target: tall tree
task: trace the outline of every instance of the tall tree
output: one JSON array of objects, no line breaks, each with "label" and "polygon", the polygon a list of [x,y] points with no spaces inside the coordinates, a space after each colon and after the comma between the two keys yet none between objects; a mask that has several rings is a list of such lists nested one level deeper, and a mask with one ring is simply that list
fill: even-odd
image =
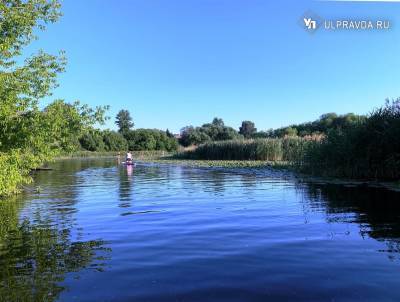
[{"label": "tall tree", "polygon": [[215,117],[212,122],[213,125],[220,127],[224,127],[224,123],[223,119],[216,117]]},{"label": "tall tree", "polygon": [[132,119],[128,110],[120,110],[117,115],[116,118],[116,124],[119,128],[119,132],[121,133],[125,133],[135,126],[132,120]]},{"label": "tall tree", "polygon": [[254,122],[248,121],[244,121],[243,120],[242,125],[239,129],[239,133],[243,135],[245,138],[249,138],[254,134],[258,131],[257,130],[255,127],[255,126]]}]

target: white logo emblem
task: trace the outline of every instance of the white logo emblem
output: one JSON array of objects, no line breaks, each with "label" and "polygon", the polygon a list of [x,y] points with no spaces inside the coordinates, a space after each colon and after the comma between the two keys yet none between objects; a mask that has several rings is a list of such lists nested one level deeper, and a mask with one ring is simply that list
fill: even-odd
[{"label": "white logo emblem", "polygon": [[317,23],[316,21],[311,19],[312,18],[304,18],[303,21],[304,19],[305,26],[306,26],[308,30],[315,30],[317,27]]},{"label": "white logo emblem", "polygon": [[305,30],[310,33],[314,33],[315,32],[320,28],[323,21],[319,16],[311,11],[307,11],[298,21],[298,24]]}]

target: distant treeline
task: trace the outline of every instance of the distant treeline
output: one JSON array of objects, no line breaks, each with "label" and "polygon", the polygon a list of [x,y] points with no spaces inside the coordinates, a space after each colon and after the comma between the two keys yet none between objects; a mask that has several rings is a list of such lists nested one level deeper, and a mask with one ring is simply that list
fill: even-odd
[{"label": "distant treeline", "polygon": [[[209,141],[192,150],[186,152],[181,155],[187,158],[214,160],[252,160],[287,161],[300,170],[310,174],[363,179],[379,179],[396,180],[400,179],[400,99],[391,102],[387,101],[385,105],[375,110],[367,116],[358,116],[352,115],[338,116],[331,114],[322,116],[317,122],[290,127],[294,129],[303,129],[304,136],[290,135],[286,132],[278,138],[239,139],[227,141],[215,142]],[[310,130],[317,130],[325,135],[310,135],[318,132]],[[280,128],[273,133],[282,133]]]},{"label": "distant treeline", "polygon": [[272,129],[264,132],[255,133],[254,137],[274,137],[297,136],[303,137],[316,135],[325,134],[332,130],[346,129],[350,128],[359,123],[365,121],[366,117],[365,115],[358,115],[351,113],[346,114],[342,115],[338,115],[335,113],[328,113],[320,116],[320,118],[314,121],[280,128],[273,130]]},{"label": "distant treeline", "polygon": [[200,127],[187,126],[181,129],[179,143],[183,146],[198,145],[215,141],[220,141],[240,139],[273,138],[319,136],[327,134],[330,130],[347,129],[360,122],[365,121],[366,116],[350,113],[343,115],[338,115],[334,113],[328,113],[323,115],[316,121],[275,129],[271,129],[266,131],[258,131],[253,121],[243,121],[239,131],[231,127],[225,125],[222,119],[216,118],[210,123],[205,124]]},{"label": "distant treeline", "polygon": [[156,129],[142,129],[132,130],[134,123],[128,110],[120,110],[117,115],[115,123],[119,128],[118,132],[109,130],[103,130],[103,131],[93,128],[83,134],[79,139],[79,145],[78,149],[97,152],[106,151],[125,151],[129,150],[134,151],[153,151],[157,150],[162,151],[176,151],[178,147],[178,141],[169,130],[164,131]]},{"label": "distant treeline", "polygon": [[346,129],[351,127],[355,124],[360,122],[365,121],[366,117],[350,113],[343,115],[338,115],[334,113],[323,114],[317,121],[280,128],[275,130],[262,131],[258,131],[253,121],[243,121],[238,130],[226,125],[221,118],[214,118],[212,122],[204,124],[198,127],[191,126],[187,126],[181,129],[180,134],[175,136],[168,129],[165,131],[154,129],[142,129],[132,130],[134,123],[128,110],[121,110],[116,117],[116,123],[119,129],[118,132],[109,130],[102,131],[95,129],[90,130],[80,137],[79,142],[80,149],[91,151],[117,151],[134,150],[138,151],[153,150],[176,151],[180,145],[184,147],[197,146],[207,143],[225,141],[265,138],[304,137],[312,136],[316,137],[326,135],[330,130]]},{"label": "distant treeline", "polygon": [[157,129],[145,129],[129,130],[122,133],[108,130],[101,131],[96,129],[92,129],[82,135],[79,139],[79,145],[80,149],[90,151],[125,151],[129,150],[136,151],[151,151],[155,150],[172,151],[176,151],[178,147],[178,143],[176,139],[168,133]]}]

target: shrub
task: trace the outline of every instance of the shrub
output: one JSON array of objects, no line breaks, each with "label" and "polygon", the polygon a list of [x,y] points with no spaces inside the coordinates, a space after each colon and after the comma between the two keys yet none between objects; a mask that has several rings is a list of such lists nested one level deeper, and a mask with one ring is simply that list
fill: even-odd
[{"label": "shrub", "polygon": [[20,185],[30,183],[32,178],[29,175],[31,168],[37,166],[40,160],[35,156],[31,154],[27,153],[23,154],[19,151],[14,150],[14,151],[7,153],[0,153],[0,196],[8,196],[15,193],[19,192]]},{"label": "shrub", "polygon": [[106,145],[104,144],[103,137],[102,133],[98,131],[90,131],[86,133],[79,139],[79,140],[81,147],[86,150],[91,151],[103,151],[106,149]]},{"label": "shrub", "polygon": [[128,149],[128,143],[127,141],[122,134],[112,131],[107,130],[103,132],[103,139],[105,146],[106,151],[123,151]]}]

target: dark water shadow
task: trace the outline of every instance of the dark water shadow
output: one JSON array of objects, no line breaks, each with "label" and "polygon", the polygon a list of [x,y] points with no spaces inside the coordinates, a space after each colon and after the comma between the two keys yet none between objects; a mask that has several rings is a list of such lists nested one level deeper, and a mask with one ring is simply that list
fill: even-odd
[{"label": "dark water shadow", "polygon": [[386,243],[387,247],[384,251],[392,254],[391,257],[400,252],[400,192],[390,190],[383,188],[375,188],[364,185],[360,186],[348,186],[332,184],[302,184],[296,188],[305,196],[311,210],[324,210],[327,214],[327,222],[336,222],[355,223],[360,225],[360,235],[369,237]]}]

